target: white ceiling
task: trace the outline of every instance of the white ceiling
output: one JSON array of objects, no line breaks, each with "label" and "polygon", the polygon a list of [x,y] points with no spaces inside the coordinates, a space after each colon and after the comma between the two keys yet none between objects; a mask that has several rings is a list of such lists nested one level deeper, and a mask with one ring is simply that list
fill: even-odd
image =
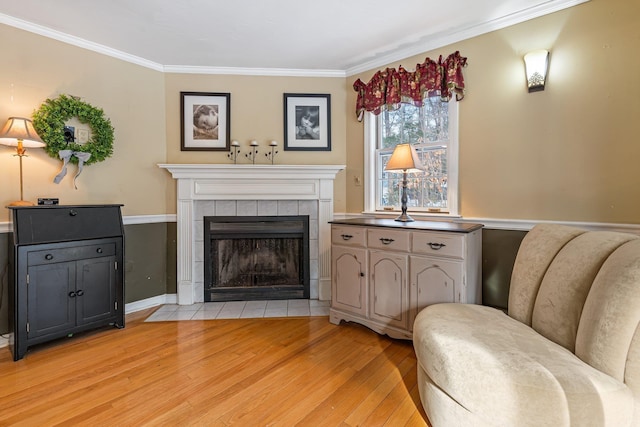
[{"label": "white ceiling", "polygon": [[573,6],[587,0],[370,0],[21,0],[0,0],[0,22],[9,25],[164,71],[203,72],[228,69],[258,70],[278,72],[319,73],[348,75],[373,68],[461,40]]}]

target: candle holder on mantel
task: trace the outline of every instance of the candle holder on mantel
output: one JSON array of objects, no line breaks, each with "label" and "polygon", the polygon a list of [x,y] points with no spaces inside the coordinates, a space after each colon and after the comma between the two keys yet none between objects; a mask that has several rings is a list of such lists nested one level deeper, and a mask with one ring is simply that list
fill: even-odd
[{"label": "candle holder on mantel", "polygon": [[257,148],[258,144],[256,140],[252,140],[250,144],[251,149],[250,153],[245,154],[245,155],[248,159],[252,161],[252,164],[255,164],[256,158],[258,152]]},{"label": "candle holder on mantel", "polygon": [[269,145],[270,147],[270,153],[265,153],[265,156],[270,160],[272,165],[274,164],[275,155],[279,153],[276,149],[277,145],[278,145],[277,141],[273,140],[274,141],[271,141]]},{"label": "candle holder on mantel", "polygon": [[230,153],[226,156],[229,158],[233,161],[234,164],[237,164],[237,158],[240,153],[239,145],[240,147],[240,145],[238,141],[235,140],[231,142],[231,148]]}]

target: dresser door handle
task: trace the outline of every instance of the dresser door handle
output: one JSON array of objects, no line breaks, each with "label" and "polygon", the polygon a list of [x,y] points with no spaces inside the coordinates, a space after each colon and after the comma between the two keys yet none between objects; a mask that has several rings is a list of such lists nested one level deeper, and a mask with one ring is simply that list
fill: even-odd
[{"label": "dresser door handle", "polygon": [[438,250],[446,246],[444,243],[434,243],[430,242],[426,244],[428,244],[432,250]]},{"label": "dresser door handle", "polygon": [[74,210],[70,210],[69,215],[71,216],[75,216],[79,213],[78,212]]},{"label": "dresser door handle", "polygon": [[380,238],[379,240],[383,243],[381,244],[387,245],[392,244],[390,243],[394,242],[394,239],[388,238]]},{"label": "dresser door handle", "polygon": [[46,260],[51,260],[53,259],[53,255],[51,254],[46,254],[45,257]]},{"label": "dresser door handle", "polygon": [[341,236],[343,239],[344,240],[349,240],[354,237],[351,235],[346,234],[342,234]]},{"label": "dresser door handle", "polygon": [[103,252],[103,249],[101,248],[97,248],[96,252],[100,254],[104,253]]}]

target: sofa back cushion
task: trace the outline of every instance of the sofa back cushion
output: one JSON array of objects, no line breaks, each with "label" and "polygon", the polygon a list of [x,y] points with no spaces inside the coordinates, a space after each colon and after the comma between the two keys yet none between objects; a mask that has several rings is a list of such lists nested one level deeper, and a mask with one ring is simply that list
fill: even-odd
[{"label": "sofa back cushion", "polygon": [[595,278],[603,264],[615,250],[628,241],[636,239],[634,235],[612,232],[594,231],[581,234],[566,243],[556,255],[548,267],[538,291],[534,304],[531,327],[539,333],[554,342],[575,353],[576,336],[584,305]]},{"label": "sofa back cushion", "polygon": [[549,266],[559,251],[571,240],[586,231],[566,226],[554,224],[539,224],[534,227],[524,238],[518,251],[511,278],[508,303],[508,315],[526,325],[531,326],[535,302],[540,286]]},{"label": "sofa back cushion", "polygon": [[593,283],[585,303],[576,338],[575,354],[588,364],[631,386],[637,396],[640,396],[640,345],[638,326],[640,322],[640,239],[635,239],[619,247],[604,263]]}]

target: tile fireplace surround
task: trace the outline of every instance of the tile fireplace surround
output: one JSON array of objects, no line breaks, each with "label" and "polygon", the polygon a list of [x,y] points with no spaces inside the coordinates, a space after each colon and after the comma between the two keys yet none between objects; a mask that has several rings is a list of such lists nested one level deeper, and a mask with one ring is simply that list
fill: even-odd
[{"label": "tile fireplace surround", "polygon": [[269,215],[309,215],[310,248],[310,299],[330,300],[331,263],[330,256],[331,235],[329,222],[333,217],[333,183],[337,173],[344,169],[345,165],[281,165],[159,164],[158,166],[169,171],[177,182],[177,301],[179,305],[190,305],[204,301],[203,216],[236,215],[246,216]]}]

